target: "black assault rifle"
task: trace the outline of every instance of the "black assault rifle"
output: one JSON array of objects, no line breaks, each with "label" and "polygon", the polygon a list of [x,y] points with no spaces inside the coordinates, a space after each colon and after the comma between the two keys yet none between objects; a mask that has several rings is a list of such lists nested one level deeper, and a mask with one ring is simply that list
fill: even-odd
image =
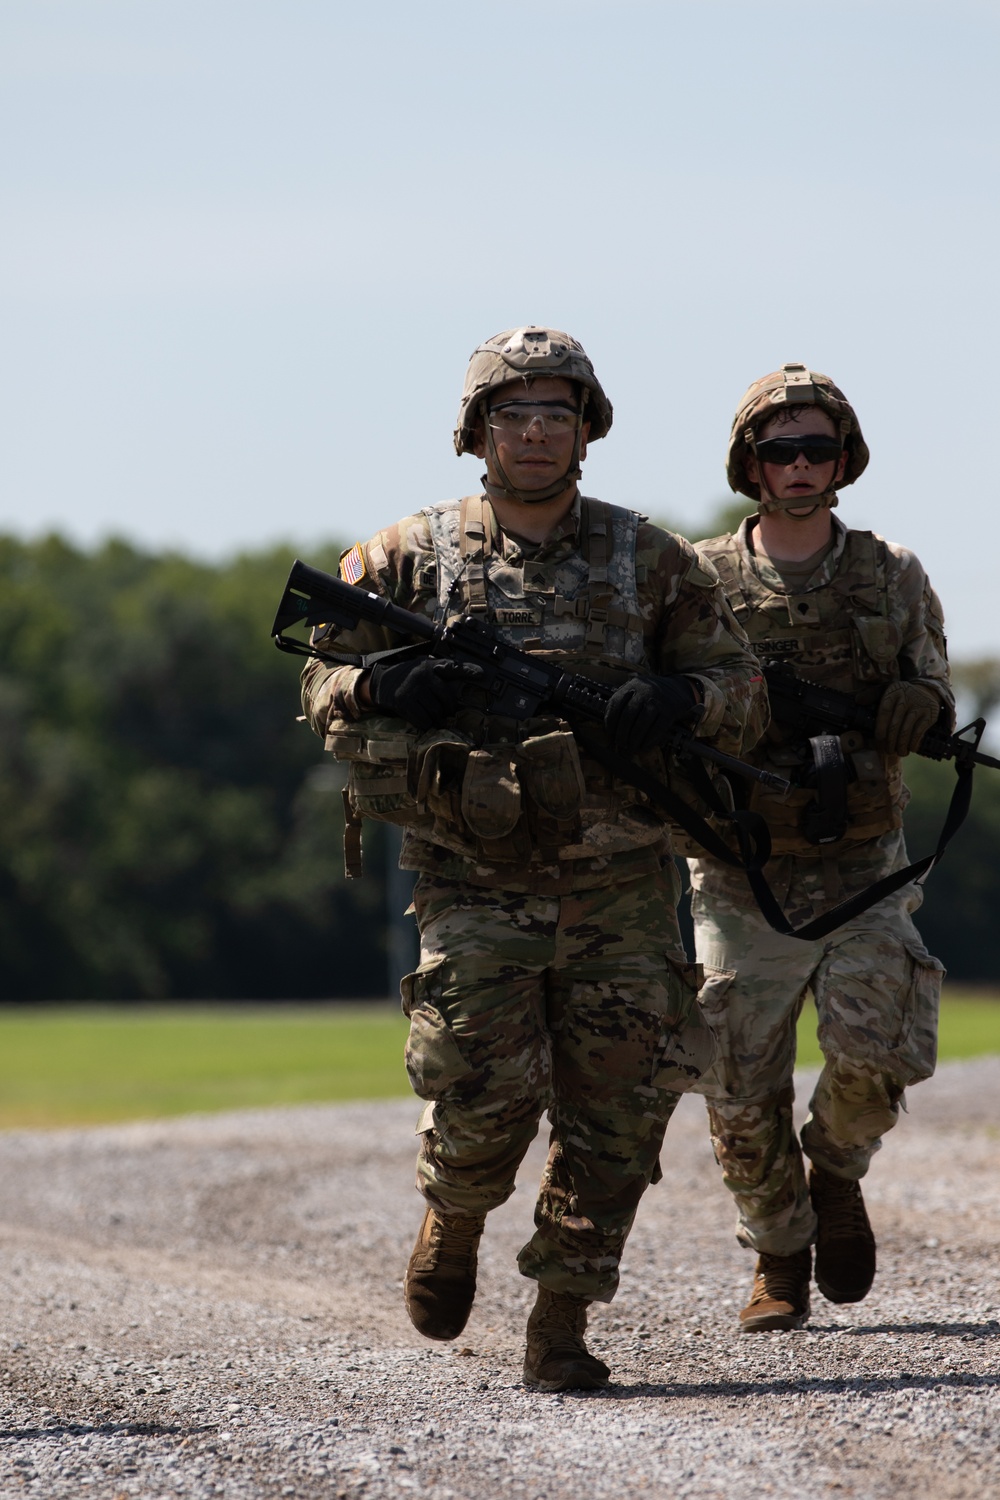
[{"label": "black assault rifle", "polygon": [[[483,681],[475,689],[486,692],[490,713],[520,721],[554,709],[570,720],[576,715],[601,723],[614,687],[573,673],[503,642],[487,625],[468,615],[445,627],[297,560],[292,567],[271,631],[278,649],[297,654],[337,661],[337,653],[321,652],[285,635],[294,624],[350,629],[365,621],[417,639],[417,644],[389,652],[339,658],[364,668],[380,660],[399,660],[424,655],[477,664],[484,669]],[[699,740],[682,728],[674,728],[665,748],[678,756],[694,756],[714,763],[728,773],[756,780],[774,791],[787,792],[790,783],[775,774],[758,769]],[[618,773],[649,793],[652,779],[636,767],[632,776],[626,769],[630,763],[603,748],[600,757]],[[582,742],[589,751],[596,748],[589,739]]]},{"label": "black assault rifle", "polygon": [[[564,670],[507,644],[481,622],[468,616],[444,627],[298,561],[293,565],[271,632],[277,646],[285,651],[366,668],[378,661],[426,654],[482,665],[491,712],[517,720],[555,709],[567,718],[602,722],[612,687]],[[785,793],[790,783],[718,751],[677,727],[665,747],[677,756],[693,757],[687,774],[717,820],[728,823],[740,846],[738,856],[692,807],[650,773],[593,739],[574,721],[572,729],[583,747],[617,776],[640,789],[704,847],[709,855],[744,872],[766,921],[778,932],[807,941],[823,937],[905,882],[926,872],[940,855],[953,827],[946,826],[935,855],[891,876],[800,927],[793,928],[772,894],[762,871],[770,853],[770,835],[760,815],[745,808],[725,806],[701,762],[710,760],[727,771]],[[397,650],[363,655],[318,650],[284,635],[295,624],[340,630],[355,628],[362,619],[418,640]],[[972,766],[957,767],[964,798],[953,799],[953,813],[960,822],[967,803]]]},{"label": "black assault rifle", "polygon": [[[773,718],[780,724],[791,728],[806,736],[819,733],[840,735],[854,731],[871,736],[875,729],[877,709],[857,702],[852,695],[800,679],[784,664],[765,662],[764,668]],[[978,718],[961,730],[951,734],[942,727],[934,726],[925,735],[916,753],[930,759],[955,761],[957,767],[984,766],[1000,770],[1000,760],[981,752],[978,747],[986,726],[984,718]]]}]

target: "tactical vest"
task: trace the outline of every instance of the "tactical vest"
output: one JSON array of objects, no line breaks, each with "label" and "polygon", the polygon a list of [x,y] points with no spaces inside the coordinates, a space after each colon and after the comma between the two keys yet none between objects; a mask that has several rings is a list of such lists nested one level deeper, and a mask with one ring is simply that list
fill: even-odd
[{"label": "tactical vest", "polygon": [[[449,727],[419,735],[397,719],[367,718],[357,723],[331,722],[326,747],[350,765],[346,802],[355,821],[365,816],[405,824],[415,836],[490,867],[595,858],[649,846],[663,839],[664,822],[639,791],[616,781],[597,761],[582,753],[569,725],[556,715],[516,722],[471,707],[459,713]],[[479,617],[510,644],[605,682],[617,683],[648,666],[637,586],[635,554],[639,514],[592,499],[581,498],[580,548],[553,561],[508,558],[495,545],[491,513],[483,496],[473,496],[424,509],[434,547],[434,578],[414,576],[415,590],[436,594],[435,622],[445,625],[468,614]],[[657,751],[645,761],[662,773],[662,758]]]},{"label": "tactical vest", "polygon": [[[831,580],[796,594],[778,592],[759,576],[752,558],[734,537],[723,537],[699,544],[699,551],[715,564],[736,617],[749,637],[751,648],[762,662],[784,664],[809,681],[854,695],[859,703],[875,705],[886,685],[899,676],[898,656],[903,644],[902,624],[893,616],[888,577],[888,550],[883,539],[870,532],[848,530]],[[746,758],[793,781],[793,790],[783,797],[752,782],[749,807],[765,816],[772,833],[774,854],[834,853],[901,826],[904,795],[899,757],[880,755],[871,739],[853,731],[839,737],[847,775],[847,831],[841,840],[819,846],[809,833],[818,798],[813,752],[807,740],[773,720],[763,739]]]}]

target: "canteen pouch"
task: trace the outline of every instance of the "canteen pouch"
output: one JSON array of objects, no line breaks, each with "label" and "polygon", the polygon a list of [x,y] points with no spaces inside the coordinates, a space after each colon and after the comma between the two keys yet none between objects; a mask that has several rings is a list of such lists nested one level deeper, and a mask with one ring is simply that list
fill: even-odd
[{"label": "canteen pouch", "polygon": [[522,803],[520,783],[512,749],[498,747],[491,750],[477,749],[469,751],[461,786],[461,816],[466,827],[478,838],[485,841],[504,839],[512,833],[520,819]]},{"label": "canteen pouch", "polygon": [[527,739],[517,747],[517,757],[526,797],[544,813],[560,822],[577,818],[586,793],[583,772],[575,739],[569,730],[554,731]]},{"label": "canteen pouch", "polygon": [[408,780],[417,812],[428,815],[434,822],[454,826],[459,825],[462,817],[462,790],[471,742],[453,730],[439,730],[424,735],[410,755],[408,767]]}]

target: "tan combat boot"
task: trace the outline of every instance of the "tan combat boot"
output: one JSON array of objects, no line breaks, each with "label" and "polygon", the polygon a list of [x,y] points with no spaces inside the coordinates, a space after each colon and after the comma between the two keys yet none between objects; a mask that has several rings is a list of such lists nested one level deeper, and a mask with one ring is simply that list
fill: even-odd
[{"label": "tan combat boot", "polygon": [[836,1177],[814,1164],[810,1172],[809,1186],[811,1202],[818,1221],[816,1248],[816,1283],[824,1298],[838,1304],[858,1302],[864,1299],[871,1287],[876,1273],[876,1244],[864,1203],[860,1185],[857,1181]]},{"label": "tan combat boot", "polygon": [[604,1363],[589,1353],[584,1342],[589,1301],[570,1294],[557,1294],[539,1285],[536,1303],[527,1324],[527,1345],[523,1373],[524,1382],[529,1388],[546,1392],[569,1390],[593,1390],[607,1387],[611,1372]]},{"label": "tan combat boot", "polygon": [[405,1273],[404,1294],[408,1315],[415,1328],[426,1337],[438,1340],[451,1340],[457,1337],[466,1324],[475,1296],[478,1246],[485,1224],[485,1216],[442,1214],[428,1207]]},{"label": "tan combat boot", "polygon": [[811,1250],[807,1247],[786,1257],[762,1252],[758,1259],[753,1290],[750,1301],[740,1313],[741,1332],[788,1331],[803,1327],[809,1315],[809,1294],[811,1274]]}]

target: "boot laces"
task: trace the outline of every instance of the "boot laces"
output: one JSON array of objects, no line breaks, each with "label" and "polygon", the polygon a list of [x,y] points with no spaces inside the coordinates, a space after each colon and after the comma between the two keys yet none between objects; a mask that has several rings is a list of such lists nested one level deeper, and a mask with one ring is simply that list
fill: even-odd
[{"label": "boot laces", "polygon": [[[821,1198],[831,1211],[822,1217],[822,1234],[825,1241],[866,1235],[871,1231],[859,1183],[853,1180],[828,1178],[822,1185]],[[831,1189],[830,1182],[837,1184]]]},{"label": "boot laces", "polygon": [[437,1269],[443,1268],[459,1275],[466,1275],[470,1270],[472,1260],[476,1253],[483,1228],[483,1221],[475,1216],[442,1216],[435,1214],[433,1221],[433,1246]]},{"label": "boot laces", "polygon": [[760,1255],[751,1304],[771,1300],[785,1302],[795,1305],[800,1301],[806,1273],[802,1252],[791,1256],[780,1256],[764,1253]]},{"label": "boot laces", "polygon": [[588,1354],[584,1340],[586,1305],[574,1298],[554,1296],[547,1306],[533,1319],[531,1332],[545,1344],[547,1357],[579,1356]]}]

